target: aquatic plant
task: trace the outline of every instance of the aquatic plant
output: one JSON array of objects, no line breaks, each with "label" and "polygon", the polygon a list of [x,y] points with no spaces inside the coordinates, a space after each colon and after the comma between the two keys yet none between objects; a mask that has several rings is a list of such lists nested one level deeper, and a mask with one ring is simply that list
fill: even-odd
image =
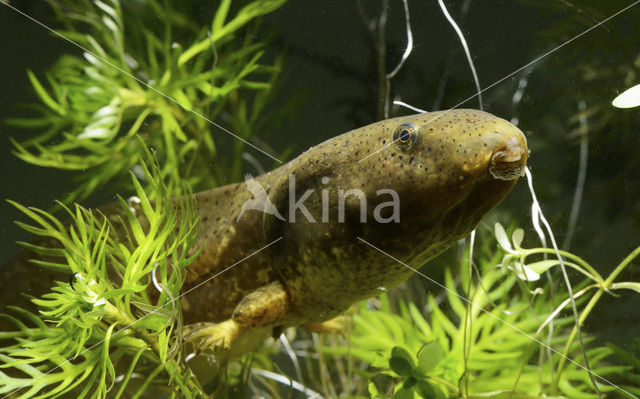
[{"label": "aquatic plant", "polygon": [[[119,188],[128,186],[127,172],[139,162],[137,156],[145,146],[154,148],[158,154],[162,177],[169,176],[168,187],[178,187],[181,181],[187,181],[195,191],[220,185],[226,173],[236,180],[242,176],[242,153],[255,135],[258,119],[280,70],[280,59],[271,64],[264,63],[264,44],[253,40],[251,22],[283,5],[286,0],[264,0],[249,2],[233,14],[231,0],[222,1],[209,25],[199,28],[185,11],[185,4],[157,0],[125,3],[119,1],[51,0],[50,4],[63,28],[55,32],[83,49],[83,58],[64,54],[42,79],[29,71],[28,76],[41,103],[27,106],[27,115],[6,120],[7,125],[37,130],[38,134],[25,141],[12,140],[16,155],[27,162],[40,166],[83,172],[76,175],[78,186],[61,201],[66,204],[84,199],[106,183]],[[219,153],[216,142],[227,133],[240,138],[234,144],[234,156],[226,158]],[[213,121],[222,113],[230,114],[232,133]],[[139,24],[153,14],[161,23]],[[248,91],[256,94],[251,96],[239,94]]]},{"label": "aquatic plant", "polygon": [[[182,353],[180,308],[177,299],[181,291],[185,268],[194,256],[186,257],[195,237],[197,218],[189,198],[170,204],[169,198],[183,197],[190,189],[212,188],[228,178],[240,179],[244,152],[258,129],[259,119],[281,67],[279,57],[271,64],[264,63],[264,44],[254,40],[259,18],[285,4],[285,0],[250,0],[240,7],[229,0],[221,1],[209,25],[197,29],[185,2],[156,1],[138,2],[67,0],[50,0],[50,4],[61,27],[53,33],[83,49],[83,58],[64,54],[42,79],[29,70],[28,77],[41,103],[25,106],[25,115],[3,121],[10,126],[36,130],[37,134],[28,140],[12,140],[16,155],[27,162],[44,167],[79,171],[77,188],[57,203],[63,214],[59,219],[49,212],[10,202],[32,220],[33,224],[17,222],[25,230],[46,240],[41,244],[21,243],[36,255],[35,265],[72,276],[70,281],[52,281],[52,291],[32,300],[40,312],[36,315],[17,307],[10,307],[11,314],[3,315],[11,329],[0,333],[0,393],[54,398],[72,392],[82,397],[95,397],[149,394],[154,385],[181,397],[203,396],[205,391],[185,365]],[[140,204],[122,201],[102,213],[71,204],[107,186],[135,192]],[[216,142],[226,133],[238,135],[231,154],[220,154]],[[222,113],[230,123],[234,134],[213,121]],[[161,291],[156,299],[147,293],[150,283]],[[153,14],[161,23],[139,24]],[[130,206],[139,212],[144,224],[129,211]]]},{"label": "aquatic plant", "polygon": [[[121,218],[112,221],[97,211],[91,211],[76,204],[72,209],[61,204],[72,223],[68,227],[48,212],[11,202],[32,220],[32,224],[17,222],[26,230],[36,235],[56,242],[56,246],[21,243],[44,259],[33,261],[41,266],[71,275],[70,281],[56,281],[49,293],[33,300],[40,310],[38,315],[14,306],[8,306],[13,314],[1,315],[14,325],[14,330],[0,332],[0,341],[11,343],[0,348],[0,394],[20,393],[24,397],[57,397],[73,390],[81,397],[103,397],[111,390],[120,398],[134,375],[145,375],[143,383],[134,389],[139,395],[151,384],[160,383],[185,397],[192,397],[202,390],[181,361],[181,314],[177,299],[183,284],[184,270],[198,253],[187,256],[196,238],[198,217],[190,197],[185,195],[179,203],[172,203],[157,166],[150,172],[143,162],[139,162],[148,184],[145,190],[132,172],[131,183],[136,187],[137,199],[134,205],[120,198]],[[152,283],[158,290],[157,299],[149,296],[147,288]],[[132,209],[136,209],[145,223],[139,222]]]},{"label": "aquatic plant", "polygon": [[[560,266],[557,259],[534,260],[542,254],[554,254],[554,249],[521,247],[524,236],[522,229],[514,229],[510,240],[501,225],[495,224],[495,237],[500,246],[494,250],[495,241],[486,233],[481,241],[482,245],[474,262],[477,266],[477,276],[470,279],[468,262],[461,262],[454,279],[451,269],[446,270],[443,296],[430,294],[424,306],[383,295],[375,308],[363,308],[353,316],[354,326],[347,346],[330,346],[322,348],[324,353],[355,357],[371,366],[359,374],[368,380],[368,390],[372,397],[412,398],[414,393],[421,397],[458,397],[529,398],[559,395],[572,398],[596,397],[587,372],[583,364],[572,318],[562,314],[570,303],[567,293],[554,287],[549,270]],[[600,391],[609,394],[639,394],[637,360],[611,345],[596,345],[591,337],[584,341],[590,343],[587,351]],[[630,290],[640,293],[640,282],[616,282],[616,278],[640,253],[639,247],[622,261],[608,277],[604,278],[585,261],[574,254],[562,252],[566,265],[585,276],[574,296],[580,307],[580,324],[584,322],[605,292],[613,294],[617,290]]]}]

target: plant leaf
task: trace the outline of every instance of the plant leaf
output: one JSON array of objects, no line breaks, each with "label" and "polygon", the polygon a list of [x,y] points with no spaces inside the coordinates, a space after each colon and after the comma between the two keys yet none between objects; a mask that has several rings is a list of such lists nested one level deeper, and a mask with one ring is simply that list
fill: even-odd
[{"label": "plant leaf", "polygon": [[424,345],[420,350],[418,354],[418,364],[416,368],[417,376],[424,376],[435,368],[444,356],[444,350],[438,342],[434,341]]},{"label": "plant leaf", "polygon": [[47,106],[51,109],[58,114],[63,116],[66,115],[64,108],[59,105],[49,94],[46,89],[45,89],[32,71],[28,70],[27,73],[29,79],[37,94],[46,106]]},{"label": "plant leaf", "polygon": [[547,260],[544,260],[531,263],[528,263],[527,265],[529,269],[538,274],[542,274],[552,267],[559,265],[560,262],[556,259],[551,259]]},{"label": "plant leaf", "polygon": [[415,395],[414,394],[414,389],[412,388],[405,387],[404,383],[403,386],[394,393],[393,398],[394,399],[414,399]]},{"label": "plant leaf", "polygon": [[446,394],[439,387],[432,384],[428,380],[419,379],[416,384],[417,391],[422,398],[435,399],[446,399]]},{"label": "plant leaf", "polygon": [[495,223],[494,228],[494,232],[496,239],[501,247],[512,254],[514,251],[509,240],[505,230],[503,226],[499,223]]},{"label": "plant leaf", "polygon": [[615,98],[612,102],[612,106],[619,108],[629,108],[636,107],[640,105],[640,84],[639,84],[626,90]]},{"label": "plant leaf", "polygon": [[389,366],[394,372],[400,376],[404,377],[408,377],[412,375],[415,365],[413,358],[406,349],[395,345],[391,352],[391,356],[389,360]]},{"label": "plant leaf", "polygon": [[521,245],[524,238],[524,230],[520,228],[516,228],[518,229],[515,229],[512,235],[512,242],[515,248],[520,248]]}]

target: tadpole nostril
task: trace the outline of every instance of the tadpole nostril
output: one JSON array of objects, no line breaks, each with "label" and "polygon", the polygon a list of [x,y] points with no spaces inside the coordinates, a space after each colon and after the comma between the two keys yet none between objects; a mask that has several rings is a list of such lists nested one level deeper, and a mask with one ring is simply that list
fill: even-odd
[{"label": "tadpole nostril", "polygon": [[522,176],[523,176],[528,152],[529,151],[523,148],[517,139],[514,137],[507,141],[505,148],[493,154],[489,165],[489,171],[495,179],[504,180],[515,180]]}]

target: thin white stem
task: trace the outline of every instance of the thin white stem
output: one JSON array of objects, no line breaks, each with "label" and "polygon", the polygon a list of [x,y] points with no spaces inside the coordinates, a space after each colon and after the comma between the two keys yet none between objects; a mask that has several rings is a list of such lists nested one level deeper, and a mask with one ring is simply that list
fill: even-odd
[{"label": "thin white stem", "polygon": [[288,355],[291,360],[295,370],[298,380],[304,382],[302,375],[300,364],[297,357],[290,344],[288,339],[284,333],[280,335],[280,340],[284,348]]},{"label": "thin white stem", "polygon": [[481,89],[478,76],[471,56],[469,48],[463,33],[459,27],[449,13],[443,1],[444,0],[437,0],[440,6],[444,15],[454,29],[460,40],[466,55],[468,63],[470,67],[474,80],[476,87],[479,105],[479,109],[483,110],[482,90]]},{"label": "thin white stem", "polygon": [[413,36],[411,28],[410,23],[409,9],[407,0],[403,0],[405,15],[405,22],[407,34],[407,45],[400,61],[396,67],[393,71],[387,74],[387,79],[393,78],[399,71],[402,67],[404,63],[408,58],[412,51],[413,47]]},{"label": "thin white stem", "polygon": [[308,398],[323,398],[322,395],[308,388],[299,382],[292,380],[285,376],[266,370],[256,368],[252,368],[252,373],[253,373],[280,383],[298,391],[308,396]]},{"label": "thin white stem", "polygon": [[[572,310],[575,321],[575,325],[581,350],[584,359],[587,372],[594,388],[600,398],[602,398],[602,395],[598,387],[594,378],[594,374],[591,369],[583,341],[578,312],[572,288],[563,259],[559,252],[553,232],[547,220],[544,216],[539,206],[538,207],[538,216],[544,225],[550,238],[552,246],[556,254],[563,277],[571,302]],[[532,176],[527,166],[525,172],[529,185],[530,190],[532,195],[532,199],[535,199],[535,194],[533,189]]]},{"label": "thin white stem", "polygon": [[428,111],[418,108],[404,102],[398,100],[394,100],[392,104],[402,106],[416,112],[423,113],[429,112]]},{"label": "thin white stem", "polygon": [[574,235],[585,186],[588,158],[588,129],[589,129],[587,117],[585,116],[586,102],[582,99],[578,104],[580,131],[579,165],[578,174],[572,204],[566,235],[562,246],[563,250],[569,250]]}]

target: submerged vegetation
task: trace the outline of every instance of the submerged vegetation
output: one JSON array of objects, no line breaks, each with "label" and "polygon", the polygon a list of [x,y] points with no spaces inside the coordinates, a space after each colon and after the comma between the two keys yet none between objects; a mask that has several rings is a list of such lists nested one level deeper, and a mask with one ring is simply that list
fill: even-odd
[{"label": "submerged vegetation", "polygon": [[[545,247],[524,248],[524,231],[513,227],[509,235],[501,225],[478,230],[478,248],[466,251],[455,266],[446,269],[443,288],[418,301],[406,286],[358,306],[343,336],[288,331],[276,344],[266,345],[230,365],[215,377],[207,355],[192,360],[183,344],[179,297],[199,219],[188,196],[170,206],[168,199],[240,179],[246,146],[255,146],[275,156],[255,135],[278,80],[283,58],[266,61],[265,43],[256,41],[261,17],[281,7],[286,0],[221,1],[207,27],[195,28],[193,16],[177,2],[154,0],[143,2],[50,0],[63,36],[83,47],[83,57],[63,55],[45,76],[27,73],[40,102],[25,109],[26,115],[5,121],[11,126],[36,130],[34,138],[13,141],[16,155],[27,162],[47,167],[80,171],[77,188],[58,203],[63,216],[11,202],[32,221],[19,225],[36,236],[57,242],[55,248],[23,243],[26,248],[40,255],[34,264],[70,275],[72,280],[52,282],[51,291],[33,300],[39,314],[11,306],[3,317],[12,328],[0,332],[0,394],[21,397],[178,397],[195,398],[209,395],[293,397],[297,394],[314,397],[474,398],[597,397],[582,354],[586,354],[599,391],[611,397],[640,396],[640,339],[632,350],[600,342],[595,335],[583,334],[583,353],[570,309],[575,300],[582,326],[604,296],[629,291],[640,294],[640,282],[620,281],[640,253],[639,247],[604,275],[574,253],[560,251],[565,266],[581,277],[571,297],[561,281],[556,251]],[[114,208],[122,218],[114,220],[71,202],[83,200],[103,188],[132,191],[141,202],[133,207],[148,223],[141,223],[130,210],[131,202],[120,198]],[[222,120],[241,140],[225,143],[224,134],[211,120]]]},{"label": "submerged vegetation", "polygon": [[[196,237],[198,216],[188,195],[178,204],[170,204],[167,190],[155,167],[153,174],[140,162],[144,175],[149,182],[145,190],[132,173],[131,178],[140,202],[138,208],[148,225],[141,224],[129,209],[132,205],[120,198],[120,206],[125,219],[111,223],[100,214],[77,205],[72,209],[63,206],[72,224],[66,228],[57,218],[42,210],[13,204],[31,218],[35,225],[21,223],[22,227],[37,236],[51,238],[60,244],[59,249],[23,243],[30,250],[47,258],[35,263],[71,275],[71,281],[57,281],[49,293],[33,300],[41,314],[36,315],[17,307],[9,306],[14,315],[3,315],[15,326],[15,331],[0,332],[0,340],[15,342],[0,349],[3,370],[0,374],[0,394],[19,392],[29,397],[44,393],[49,397],[64,395],[75,388],[80,397],[105,397],[110,390],[120,398],[134,374],[145,376],[144,382],[137,387],[139,396],[151,383],[165,385],[189,398],[201,391],[191,374],[185,371],[180,340],[182,324],[178,299],[183,282],[184,269],[196,255],[186,256]],[[157,299],[150,298],[147,290],[151,275],[160,292]]]},{"label": "submerged vegetation", "polygon": [[[522,248],[523,230],[515,229],[510,240],[501,225],[496,224],[494,235],[500,245],[497,250],[488,230],[481,239],[482,246],[474,258],[476,278],[470,279],[468,262],[461,262],[454,278],[450,269],[446,271],[444,286],[432,280],[446,291],[438,296],[430,295],[422,308],[398,298],[394,301],[383,295],[377,309],[364,310],[354,316],[355,325],[348,347],[327,347],[323,352],[359,358],[371,366],[363,374],[368,380],[368,391],[374,397],[413,397],[414,391],[422,397],[465,397],[524,398],[560,396],[574,398],[595,397],[577,340],[573,318],[566,311],[571,306],[566,290],[555,288],[551,278],[560,261],[554,259],[532,260],[544,253],[554,255],[553,248]],[[614,346],[588,345],[587,353],[600,391],[607,394],[640,394],[637,360]],[[627,289],[640,293],[640,282],[615,282],[616,277],[640,254],[640,246],[606,278],[601,277],[587,262],[570,253],[562,253],[566,265],[578,271],[585,277],[574,296],[580,307],[580,323],[584,322],[604,292],[613,293]],[[592,344],[593,336],[584,340]]]},{"label": "submerged vegetation", "polygon": [[[240,155],[257,129],[258,119],[280,70],[280,60],[264,63],[264,44],[253,40],[257,18],[283,5],[286,0],[264,0],[249,2],[231,15],[231,0],[221,2],[209,26],[196,29],[181,5],[170,1],[125,2],[110,1],[54,0],[49,2],[64,29],[58,30],[60,35],[82,47],[83,57],[64,55],[42,79],[29,72],[28,76],[41,102],[28,107],[26,116],[5,121],[9,126],[36,129],[38,134],[25,142],[13,141],[17,156],[32,164],[59,169],[80,171],[77,188],[62,200],[65,204],[84,199],[108,182],[115,189],[129,186],[127,174],[136,164],[144,143],[158,154],[162,177],[168,177],[167,183],[171,191],[185,181],[196,191],[222,184],[225,174],[236,180],[242,175]],[[219,151],[214,137],[224,135],[223,128],[209,123],[221,115],[229,121],[229,126],[240,139],[233,143],[233,156],[225,158]],[[150,23],[149,14],[162,23]]]}]

